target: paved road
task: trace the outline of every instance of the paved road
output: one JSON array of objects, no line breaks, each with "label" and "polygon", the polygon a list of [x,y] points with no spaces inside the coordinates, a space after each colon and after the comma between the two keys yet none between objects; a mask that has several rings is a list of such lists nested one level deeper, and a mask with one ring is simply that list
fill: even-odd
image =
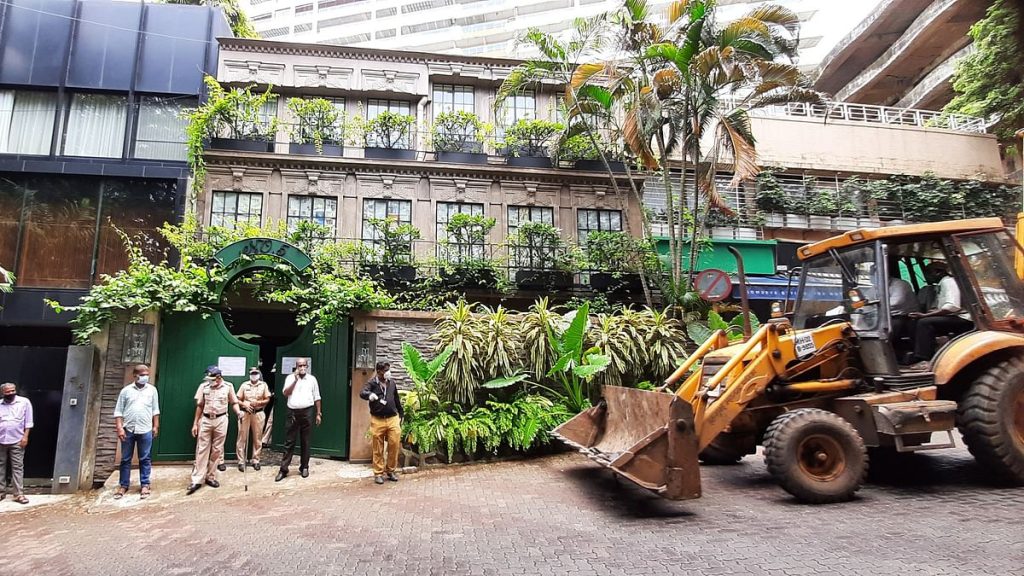
[{"label": "paved road", "polygon": [[0,516],[5,548],[0,574],[133,574],[290,574],[515,574],[519,576],[555,574],[901,574],[982,574],[988,576],[1024,574],[1024,489],[997,489],[987,486],[974,463],[963,450],[921,456],[875,477],[856,502],[825,507],[798,505],[768,480],[759,458],[749,457],[739,466],[704,468],[704,499],[680,503],[666,502],[618,481],[579,455],[563,454],[522,462],[506,462],[427,471],[404,476],[400,483],[375,486],[370,479],[290,478],[277,486],[266,479],[244,493],[230,468],[219,490],[206,489],[189,499],[172,494],[127,509],[95,505],[91,499]]}]

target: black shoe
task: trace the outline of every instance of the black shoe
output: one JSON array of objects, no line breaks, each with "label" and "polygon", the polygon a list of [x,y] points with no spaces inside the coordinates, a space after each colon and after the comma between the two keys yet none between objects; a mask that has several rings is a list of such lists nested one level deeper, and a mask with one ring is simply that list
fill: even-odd
[{"label": "black shoe", "polygon": [[226,471],[226,465],[223,463],[221,463],[217,465],[217,469],[222,472],[225,471]]},{"label": "black shoe", "polygon": [[216,480],[208,480],[205,482],[207,486],[209,486],[213,488],[219,488],[220,486],[219,482]]},{"label": "black shoe", "polygon": [[275,482],[279,482],[285,478],[288,474],[288,471],[284,470],[280,470],[276,476],[275,478]]},{"label": "black shoe", "polygon": [[238,469],[240,472],[244,472],[245,470],[245,464],[241,462],[239,462],[238,465]]},{"label": "black shoe", "polygon": [[252,465],[255,471],[259,471],[261,468],[261,466],[259,462],[257,462]]},{"label": "black shoe", "polygon": [[309,472],[308,468],[302,468],[304,469],[300,469],[300,474],[302,478],[308,478],[309,474]]},{"label": "black shoe", "polygon": [[379,485],[384,484],[385,478],[381,475],[377,475],[379,476],[375,476],[374,482]]},{"label": "black shoe", "polygon": [[191,495],[202,487],[201,486],[200,484],[190,484],[187,489],[186,491],[186,495]]},{"label": "black shoe", "polygon": [[394,482],[398,482],[399,478],[396,473],[392,472],[388,472],[390,473],[387,473],[387,480]]}]

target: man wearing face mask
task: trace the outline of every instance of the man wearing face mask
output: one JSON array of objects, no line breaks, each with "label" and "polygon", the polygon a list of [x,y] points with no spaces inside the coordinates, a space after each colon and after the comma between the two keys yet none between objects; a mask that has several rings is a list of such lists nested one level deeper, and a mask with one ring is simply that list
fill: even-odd
[{"label": "man wearing face mask", "polygon": [[372,460],[376,484],[383,484],[385,478],[396,483],[399,479],[396,472],[400,450],[401,422],[404,414],[396,385],[391,377],[390,364],[386,362],[377,362],[375,376],[366,383],[360,393],[360,398],[368,401],[371,416]]},{"label": "man wearing face mask", "polygon": [[228,427],[227,413],[230,406],[237,417],[241,417],[242,413],[232,385],[223,379],[221,368],[211,365],[207,370],[208,377],[199,387],[195,395],[196,405],[192,435],[197,439],[195,462],[191,477],[191,482],[186,491],[186,495],[191,495],[201,487],[204,480],[206,485],[217,489],[220,485],[217,478],[217,463],[222,458]]},{"label": "man wearing face mask", "polygon": [[246,463],[247,444],[250,437],[252,442],[252,455],[251,464],[256,471],[260,470],[260,458],[265,417],[263,409],[269,401],[269,387],[262,379],[262,374],[258,368],[254,367],[250,369],[250,377],[249,381],[241,385],[237,393],[240,405],[243,411],[239,425],[236,447],[239,471],[244,471]]},{"label": "man wearing face mask", "polygon": [[126,385],[119,394],[114,411],[116,431],[121,444],[121,458],[119,470],[119,484],[114,494],[115,499],[121,499],[129,489],[133,452],[138,449],[141,491],[140,499],[148,498],[151,493],[150,483],[151,463],[150,454],[153,442],[159,431],[159,406],[157,389],[149,383],[150,373],[148,366],[144,364],[134,366],[133,373],[134,380]]},{"label": "man wearing face mask", "polygon": [[3,399],[0,403],[0,489],[0,500],[6,497],[8,486],[3,482],[8,461],[11,465],[11,482],[15,494],[14,501],[26,505],[29,501],[23,492],[24,452],[29,440],[30,432],[34,425],[32,404],[27,398],[17,395],[16,386],[12,383],[3,383],[0,387]]},{"label": "man wearing face mask", "polygon": [[295,364],[295,372],[286,378],[282,392],[287,399],[288,414],[286,442],[283,460],[274,481],[282,481],[288,474],[290,465],[294,452],[296,441],[301,442],[300,463],[300,475],[304,478],[309,476],[310,440],[315,407],[315,423],[318,427],[322,420],[320,391],[317,379],[308,373],[309,361],[305,358],[298,358]]}]

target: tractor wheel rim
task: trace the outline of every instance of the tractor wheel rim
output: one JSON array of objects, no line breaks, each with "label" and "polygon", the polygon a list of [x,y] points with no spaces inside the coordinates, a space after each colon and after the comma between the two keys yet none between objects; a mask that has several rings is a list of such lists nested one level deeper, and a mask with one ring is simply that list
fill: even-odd
[{"label": "tractor wheel rim", "polygon": [[815,480],[823,482],[832,481],[843,473],[846,467],[846,458],[841,446],[835,439],[824,435],[812,435],[800,442],[797,453],[799,466],[804,473]]}]

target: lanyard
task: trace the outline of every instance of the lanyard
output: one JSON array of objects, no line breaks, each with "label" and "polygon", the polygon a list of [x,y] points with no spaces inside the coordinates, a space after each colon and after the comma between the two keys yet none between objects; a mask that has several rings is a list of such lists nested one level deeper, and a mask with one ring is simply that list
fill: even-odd
[{"label": "lanyard", "polygon": [[387,391],[388,385],[386,380],[377,382],[381,385],[382,390],[380,399],[381,403],[386,403]]}]

